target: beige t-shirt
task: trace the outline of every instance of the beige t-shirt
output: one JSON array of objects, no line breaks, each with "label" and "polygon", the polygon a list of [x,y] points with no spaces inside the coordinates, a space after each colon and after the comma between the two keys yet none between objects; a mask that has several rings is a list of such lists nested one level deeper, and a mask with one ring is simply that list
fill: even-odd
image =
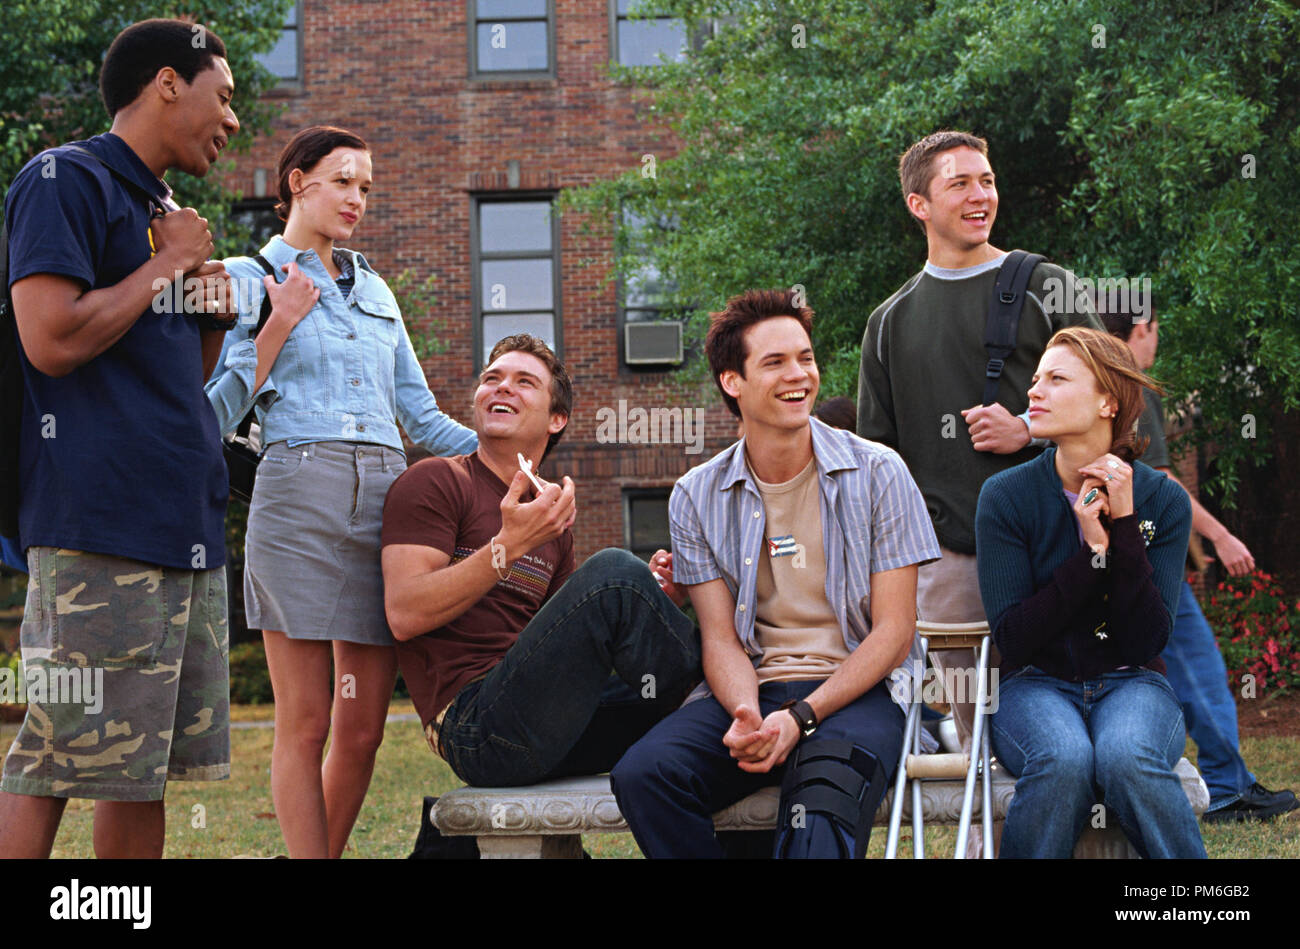
[{"label": "beige t-shirt", "polygon": [[783,680],[823,679],[832,675],[849,655],[835,611],[825,594],[826,573],[821,524],[820,494],[815,457],[796,477],[782,484],[766,484],[754,476],[766,510],[766,547],[758,567],[756,595],[755,632],[763,653],[757,672],[759,683]]}]

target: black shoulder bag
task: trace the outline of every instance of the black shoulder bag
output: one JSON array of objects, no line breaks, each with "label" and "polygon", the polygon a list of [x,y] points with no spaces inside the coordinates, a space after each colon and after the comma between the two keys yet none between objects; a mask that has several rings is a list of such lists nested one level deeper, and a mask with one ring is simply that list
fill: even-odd
[{"label": "black shoulder bag", "polygon": [[[229,475],[230,495],[246,503],[251,501],[258,466],[262,452],[259,428],[259,444],[255,447],[250,436],[252,427],[255,423],[255,409],[250,408],[233,435],[223,440],[223,449]],[[272,307],[269,294],[264,294],[258,321],[250,336],[254,340],[268,320]],[[252,257],[266,273],[275,279],[275,270],[261,253]]]}]

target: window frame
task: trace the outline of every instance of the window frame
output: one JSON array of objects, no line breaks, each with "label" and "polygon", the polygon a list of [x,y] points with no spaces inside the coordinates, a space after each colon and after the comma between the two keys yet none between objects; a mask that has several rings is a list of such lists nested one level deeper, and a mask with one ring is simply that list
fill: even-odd
[{"label": "window frame", "polygon": [[[619,0],[608,0],[609,22],[609,60],[611,64],[623,68],[633,69],[644,68],[654,68],[664,64],[658,63],[639,65],[624,64],[619,58],[619,52],[618,37],[620,20],[631,19],[626,15],[619,15],[618,10]],[[695,42],[694,38],[689,35],[685,39],[685,50],[691,49]],[[655,17],[655,19],[678,20],[678,17]],[[643,19],[639,22],[648,22]]]},{"label": "window frame", "polygon": [[[685,367],[689,358],[683,336],[683,360],[677,363],[631,364],[627,362],[625,327],[630,323],[649,322],[682,322],[684,334],[686,321],[681,310],[666,306],[627,307],[628,280],[620,275],[616,282],[616,343],[620,373],[643,374],[659,374],[678,371]],[[628,309],[655,312],[656,318],[652,320],[627,320]],[[619,213],[623,216],[623,226],[627,227],[626,208]]]},{"label": "window frame", "polygon": [[[662,499],[665,503],[665,513],[672,490],[672,485],[666,486],[624,486],[621,490],[621,502],[623,518],[623,548],[637,556],[643,556],[632,544],[632,501],[644,499]],[[658,547],[644,550],[645,557],[647,561]],[[666,549],[671,551],[671,534],[669,533]]]},{"label": "window frame", "polygon": [[[230,206],[229,217],[234,218],[241,214],[252,214],[267,213],[274,219],[273,230],[268,237],[283,233],[284,222],[279,219],[274,210],[278,202],[278,197],[268,195],[261,197],[251,197],[241,198],[232,202]],[[260,238],[254,233],[253,238],[255,242]],[[262,245],[259,244],[259,252]]]},{"label": "window frame", "polygon": [[546,0],[545,22],[547,43],[547,68],[543,70],[481,70],[478,63],[477,26],[482,22],[500,23],[519,22],[537,22],[538,16],[497,17],[480,20],[477,13],[477,0],[466,0],[469,79],[476,81],[500,81],[542,79],[552,79],[556,77],[555,0]]},{"label": "window frame", "polygon": [[[291,8],[295,14],[295,23],[292,27],[294,34],[294,53],[297,72],[294,77],[276,77],[276,84],[267,90],[267,94],[273,95],[302,92],[304,85],[305,72],[303,39],[304,25],[304,0],[294,0]],[[281,24],[281,33],[291,28],[286,24]],[[261,63],[264,68],[271,69],[265,63]]]},{"label": "window frame", "polygon": [[[483,315],[497,313],[484,306],[481,263],[485,260],[515,260],[550,259],[552,263],[552,304],[554,335],[554,350],[556,357],[562,361],[564,344],[562,312],[561,273],[560,215],[554,212],[558,194],[553,191],[529,191],[492,192],[471,194],[470,228],[471,276],[474,372],[476,376],[485,368]],[[550,255],[495,252],[484,253],[481,248],[480,217],[479,209],[483,204],[498,203],[517,203],[526,201],[547,202],[550,208],[551,244]]]}]

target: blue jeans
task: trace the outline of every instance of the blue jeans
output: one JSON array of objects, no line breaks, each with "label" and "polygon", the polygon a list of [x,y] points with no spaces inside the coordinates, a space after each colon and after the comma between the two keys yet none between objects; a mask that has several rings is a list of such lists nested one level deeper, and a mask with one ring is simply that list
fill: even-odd
[{"label": "blue jeans", "polygon": [[699,630],[661,591],[646,564],[625,550],[607,548],[587,559],[533,617],[499,663],[483,679],[461,688],[445,717],[438,737],[449,764],[461,779],[476,786],[519,786],[553,778],[607,771],[646,730],[679,705],[701,679]]},{"label": "blue jeans", "polygon": [[1187,858],[1206,856],[1196,817],[1173,770],[1185,747],[1183,717],[1173,690],[1163,675],[1143,668],[1121,670],[1078,683],[1052,677],[1031,666],[1000,681],[999,706],[992,720],[992,741],[997,758],[1018,778],[1001,840],[1001,858],[1069,858],[1082,829],[1100,814],[1119,825],[1142,857]]},{"label": "blue jeans", "polygon": [[[724,854],[714,830],[711,815],[761,788],[782,783],[785,765],[763,774],[742,771],[721,741],[734,719],[711,694],[682,707],[653,728],[626,753],[611,772],[611,782],[619,807],[645,856],[652,858],[721,858]],[[874,754],[886,770],[886,779],[866,803],[873,815],[896,768],[903,737],[904,714],[892,699],[884,682],[827,718],[807,742],[825,738],[847,740]],[[835,830],[829,818],[809,810],[804,827],[795,833],[808,837],[790,843],[808,857],[834,857],[840,855]],[[760,711],[764,718],[787,700],[804,698],[818,687],[822,680],[772,682],[759,688]]]},{"label": "blue jeans", "polygon": [[1168,679],[1181,705],[1189,735],[1198,748],[1198,766],[1209,790],[1211,810],[1230,805],[1239,799],[1241,792],[1255,783],[1255,777],[1247,768],[1239,750],[1237,710],[1227,679],[1226,667],[1212,631],[1201,610],[1190,585],[1184,581],[1171,634],[1162,656],[1167,666]]}]

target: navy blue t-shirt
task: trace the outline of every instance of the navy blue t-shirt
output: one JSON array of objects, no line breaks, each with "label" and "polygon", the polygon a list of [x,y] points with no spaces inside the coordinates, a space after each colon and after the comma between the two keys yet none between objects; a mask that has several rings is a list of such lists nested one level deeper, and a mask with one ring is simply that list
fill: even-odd
[{"label": "navy blue t-shirt", "polygon": [[[25,385],[20,446],[21,489],[19,519],[21,547],[51,546],[119,556],[181,569],[209,569],[224,565],[224,517],[229,483],[215,414],[203,390],[200,331],[191,316],[170,313],[170,302],[161,314],[148,307],[122,338],[94,359],[57,379],[38,371],[22,356]],[[9,236],[10,284],[37,273],[65,276],[92,290],[115,285],[148,261],[153,252],[149,236],[150,206],[94,159],[59,147],[40,154],[21,170],[8,191],[5,208]],[[81,144],[162,201],[171,193],[121,138],[106,133]]]}]

